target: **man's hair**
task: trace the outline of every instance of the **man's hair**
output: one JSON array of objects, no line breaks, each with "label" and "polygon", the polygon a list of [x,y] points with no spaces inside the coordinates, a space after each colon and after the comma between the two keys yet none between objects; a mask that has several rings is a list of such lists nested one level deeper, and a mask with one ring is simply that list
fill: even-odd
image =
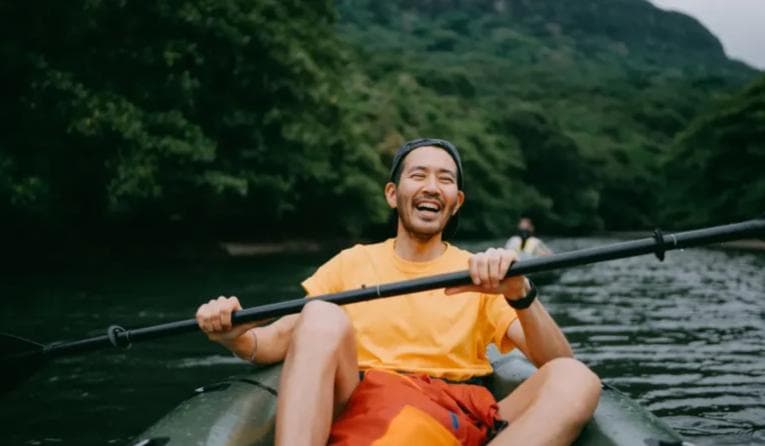
[{"label": "man's hair", "polygon": [[[463,174],[461,158],[455,145],[448,141],[442,139],[428,138],[421,138],[406,142],[397,150],[392,162],[389,180],[398,186],[400,179],[405,157],[414,150],[421,147],[431,146],[440,148],[446,151],[453,159],[457,167],[457,185],[459,190],[463,190]],[[442,234],[442,239],[446,240],[450,239],[455,235],[458,228],[459,218],[459,211],[450,218]],[[393,208],[389,219],[394,235],[397,230],[398,224],[398,210]]]}]

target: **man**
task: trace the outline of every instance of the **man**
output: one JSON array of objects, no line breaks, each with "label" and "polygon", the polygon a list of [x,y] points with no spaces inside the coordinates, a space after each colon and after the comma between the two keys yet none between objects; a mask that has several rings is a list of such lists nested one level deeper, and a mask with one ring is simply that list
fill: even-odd
[{"label": "man", "polygon": [[552,251],[538,238],[534,236],[535,228],[531,219],[527,217],[522,217],[519,221],[517,227],[517,235],[512,236],[506,243],[505,248],[513,250],[520,255],[523,254],[534,256],[552,255]]},{"label": "man", "polygon": [[[441,406],[431,407],[427,395],[461,408],[484,398],[486,391],[480,386],[450,385],[417,374],[458,381],[492,373],[484,348],[493,341],[503,353],[517,346],[539,370],[508,396],[478,409],[510,424],[498,432],[490,444],[557,445],[570,444],[592,414],[599,400],[600,380],[574,358],[567,340],[535,295],[529,282],[522,277],[503,278],[516,256],[511,250],[492,249],[474,256],[443,241],[444,230],[454,220],[464,200],[461,160],[456,148],[446,140],[420,139],[403,144],[394,158],[390,180],[384,191],[388,205],[399,213],[396,238],[372,245],[357,245],[338,254],[302,283],[309,296],[468,268],[474,284],[348,305],[342,308],[322,301],[309,302],[300,315],[286,316],[267,326],[231,326],[231,313],[241,308],[236,297],[215,299],[200,307],[196,317],[203,332],[242,358],[259,363],[284,362],[279,388],[275,442],[285,445],[317,445],[332,442],[340,444],[370,444],[350,438],[357,432],[379,429],[375,435],[403,435],[415,444],[436,444],[436,439],[468,443],[458,421],[466,414],[447,411],[455,427],[432,422]],[[380,423],[380,413],[407,412],[408,416]],[[493,427],[475,423],[483,436],[476,441],[483,442]],[[392,382],[390,391],[379,382]],[[411,401],[397,401],[405,393]],[[360,382],[359,369],[365,373]]]}]

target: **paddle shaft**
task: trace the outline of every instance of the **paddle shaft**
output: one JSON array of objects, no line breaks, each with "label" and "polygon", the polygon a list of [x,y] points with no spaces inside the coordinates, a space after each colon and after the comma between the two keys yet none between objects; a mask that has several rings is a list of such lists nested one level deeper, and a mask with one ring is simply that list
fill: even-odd
[{"label": "paddle shaft", "polygon": [[[507,273],[507,277],[534,273],[653,253],[661,259],[666,251],[731,240],[765,233],[765,218],[738,223],[664,235],[658,232],[653,237],[525,260],[514,263]],[[106,335],[75,341],[49,344],[43,347],[43,354],[52,357],[117,345],[127,345],[134,342],[199,330],[195,318],[179,321],[134,329],[113,331],[111,336]],[[398,282],[373,286],[315,297],[335,304],[342,305],[434,289],[471,284],[468,270]],[[233,324],[269,319],[300,312],[309,299],[302,298],[241,310],[232,314]]]}]

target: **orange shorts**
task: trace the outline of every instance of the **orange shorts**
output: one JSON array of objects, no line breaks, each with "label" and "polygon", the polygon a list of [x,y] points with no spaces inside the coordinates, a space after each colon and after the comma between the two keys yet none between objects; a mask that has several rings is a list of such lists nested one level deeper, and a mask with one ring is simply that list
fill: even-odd
[{"label": "orange shorts", "polygon": [[406,375],[380,370],[369,370],[352,394],[343,413],[333,423],[328,444],[335,446],[440,445],[465,445],[476,446],[484,444],[503,423],[497,418],[498,406],[493,396],[485,387],[466,384],[452,384],[423,375]]}]

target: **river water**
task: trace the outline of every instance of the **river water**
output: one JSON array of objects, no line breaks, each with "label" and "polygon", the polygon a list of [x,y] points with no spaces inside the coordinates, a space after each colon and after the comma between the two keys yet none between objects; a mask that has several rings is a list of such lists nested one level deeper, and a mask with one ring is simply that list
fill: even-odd
[{"label": "river water", "polygon": [[[556,282],[540,286],[541,298],[569,338],[578,357],[608,382],[631,396],[697,445],[765,444],[765,254],[713,249],[695,249],[668,253],[662,264],[650,255],[565,270]],[[0,285],[0,330],[45,343],[104,334],[107,326],[117,323],[132,328],[192,317],[199,302],[223,294],[238,294],[247,306],[302,296],[298,283],[332,253],[305,255],[274,255],[260,258],[186,262],[83,263],[53,270],[3,276]],[[126,351],[103,351],[62,358],[46,365],[0,399],[1,445],[80,445],[125,444],[200,386],[245,371],[248,367],[197,333],[138,344]],[[616,239],[550,239],[550,245],[558,252],[612,243]],[[492,242],[464,244],[467,248],[480,249]]]}]

